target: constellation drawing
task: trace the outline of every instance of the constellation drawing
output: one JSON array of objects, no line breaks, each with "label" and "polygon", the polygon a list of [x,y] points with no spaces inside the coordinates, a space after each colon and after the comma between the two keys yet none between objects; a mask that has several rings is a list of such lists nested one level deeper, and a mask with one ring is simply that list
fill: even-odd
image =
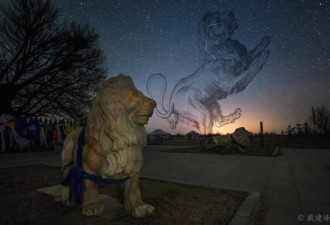
[{"label": "constellation drawing", "polygon": [[230,11],[228,12],[207,12],[202,19],[199,26],[199,46],[203,55],[203,59],[201,64],[194,73],[178,81],[172,90],[169,100],[167,109],[164,105],[164,97],[167,86],[167,81],[165,76],[159,73],[151,75],[147,82],[147,91],[149,96],[153,98],[150,90],[152,81],[156,77],[162,78],[164,85],[161,95],[160,104],[161,110],[156,107],[155,112],[160,118],[167,119],[172,129],[176,128],[179,122],[188,125],[195,127],[202,133],[211,133],[213,126],[221,127],[234,122],[241,117],[242,109],[236,108],[233,113],[227,115],[223,115],[219,101],[224,99],[229,95],[243,91],[265,64],[269,57],[270,36],[264,36],[257,46],[250,50],[238,41],[230,38],[238,26],[234,14]]}]

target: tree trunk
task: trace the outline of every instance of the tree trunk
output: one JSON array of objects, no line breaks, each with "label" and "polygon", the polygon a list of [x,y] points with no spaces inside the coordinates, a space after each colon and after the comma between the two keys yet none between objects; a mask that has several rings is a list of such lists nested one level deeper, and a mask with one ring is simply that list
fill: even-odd
[{"label": "tree trunk", "polygon": [[7,114],[12,114],[13,116],[14,111],[11,105],[12,102],[15,96],[14,92],[15,94],[14,88],[11,88],[4,86],[1,85],[0,88],[0,115]]}]

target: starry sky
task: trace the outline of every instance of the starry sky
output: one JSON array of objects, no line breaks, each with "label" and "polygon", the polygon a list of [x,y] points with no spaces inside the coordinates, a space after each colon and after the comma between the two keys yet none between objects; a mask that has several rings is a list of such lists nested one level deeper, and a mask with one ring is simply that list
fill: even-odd
[{"label": "starry sky", "polygon": [[[237,128],[243,126],[248,130],[257,133],[259,129],[259,122],[263,120],[265,132],[280,132],[286,129],[289,124],[304,123],[310,114],[312,106],[324,104],[330,109],[330,2],[326,0],[211,0],[72,0],[55,0],[56,6],[61,9],[61,19],[65,21],[77,21],[81,23],[87,23],[99,33],[99,46],[104,52],[108,76],[115,76],[121,73],[131,76],[137,88],[147,95],[146,84],[149,76],[154,73],[163,73],[167,78],[168,84],[166,92],[165,103],[167,102],[171,91],[176,83],[182,78],[191,74],[200,66],[202,58],[198,43],[198,25],[205,12],[225,11],[232,10],[239,26],[232,37],[250,49],[256,46],[264,35],[271,35],[270,56],[266,64],[243,92],[230,96],[219,102],[225,115],[231,113],[239,106],[243,111],[241,118],[234,123],[220,128],[213,129],[213,131],[223,133],[232,132]],[[179,124],[177,128],[172,131],[166,120],[160,119],[155,113],[146,128],[149,132],[159,128],[174,134],[179,133],[185,134],[194,128]],[[161,89],[163,85],[155,83],[153,90]]]}]

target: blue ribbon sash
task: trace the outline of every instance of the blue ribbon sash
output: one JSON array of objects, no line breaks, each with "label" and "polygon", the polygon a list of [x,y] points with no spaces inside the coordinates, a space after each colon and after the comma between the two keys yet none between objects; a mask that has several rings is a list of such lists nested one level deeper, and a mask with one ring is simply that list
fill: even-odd
[{"label": "blue ribbon sash", "polygon": [[90,180],[96,183],[109,184],[115,184],[123,182],[129,179],[129,177],[122,179],[117,180],[113,179],[104,179],[100,176],[98,176],[86,173],[83,169],[82,164],[82,149],[84,137],[85,127],[84,127],[80,133],[78,140],[77,159],[77,165],[71,168],[71,169],[66,176],[62,179],[61,184],[65,186],[70,186],[69,199],[69,201],[74,202],[78,204],[82,204],[83,194],[83,182],[85,178]]}]

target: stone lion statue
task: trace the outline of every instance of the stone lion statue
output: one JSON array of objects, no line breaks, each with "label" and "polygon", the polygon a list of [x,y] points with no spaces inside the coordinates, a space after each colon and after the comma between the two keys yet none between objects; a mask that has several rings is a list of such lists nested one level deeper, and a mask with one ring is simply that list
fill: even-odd
[{"label": "stone lion statue", "polygon": [[268,60],[269,54],[270,37],[265,36],[253,49],[249,50],[242,44],[238,41],[231,38],[233,33],[238,27],[234,14],[230,11],[228,12],[207,12],[204,16],[199,27],[199,44],[203,57],[203,61],[192,74],[183,78],[176,83],[171,93],[167,107],[164,106],[163,102],[165,91],[167,84],[166,78],[161,74],[154,74],[149,77],[147,84],[148,95],[152,97],[150,89],[152,79],[158,77],[162,79],[165,84],[160,103],[160,109],[156,108],[155,112],[159,117],[167,120],[173,130],[179,122],[195,127],[203,133],[206,134],[212,133],[213,126],[221,127],[227,124],[235,122],[241,116],[242,110],[237,107],[232,114],[223,115],[219,102],[228,96],[243,91],[265,64]]},{"label": "stone lion statue", "polygon": [[[142,217],[153,212],[154,207],[142,201],[139,186],[139,180],[140,170],[143,164],[142,149],[146,146],[147,136],[146,130],[144,126],[152,115],[156,104],[153,100],[147,97],[134,86],[131,77],[120,74],[103,82],[101,87],[92,103],[91,109],[88,115],[87,124],[84,130],[84,134],[81,157],[83,171],[93,176],[97,176],[103,179],[112,179],[117,180],[127,178],[122,184],[125,209],[135,217]],[[103,205],[99,203],[99,192],[97,183],[85,178],[82,182],[83,191],[82,202],[82,214],[90,216],[103,214]],[[66,177],[71,170],[77,163],[77,151],[78,141],[82,128],[69,134],[64,143],[62,153],[62,163],[63,177]],[[62,193],[62,201],[66,204],[72,204],[69,199],[71,187],[63,186]]]},{"label": "stone lion statue", "polygon": [[250,143],[249,137],[251,136],[251,133],[247,131],[244,127],[241,127],[236,129],[234,133],[230,135],[217,135],[212,137],[214,144],[224,150],[229,149],[234,150],[238,150],[241,152],[245,152]]}]

